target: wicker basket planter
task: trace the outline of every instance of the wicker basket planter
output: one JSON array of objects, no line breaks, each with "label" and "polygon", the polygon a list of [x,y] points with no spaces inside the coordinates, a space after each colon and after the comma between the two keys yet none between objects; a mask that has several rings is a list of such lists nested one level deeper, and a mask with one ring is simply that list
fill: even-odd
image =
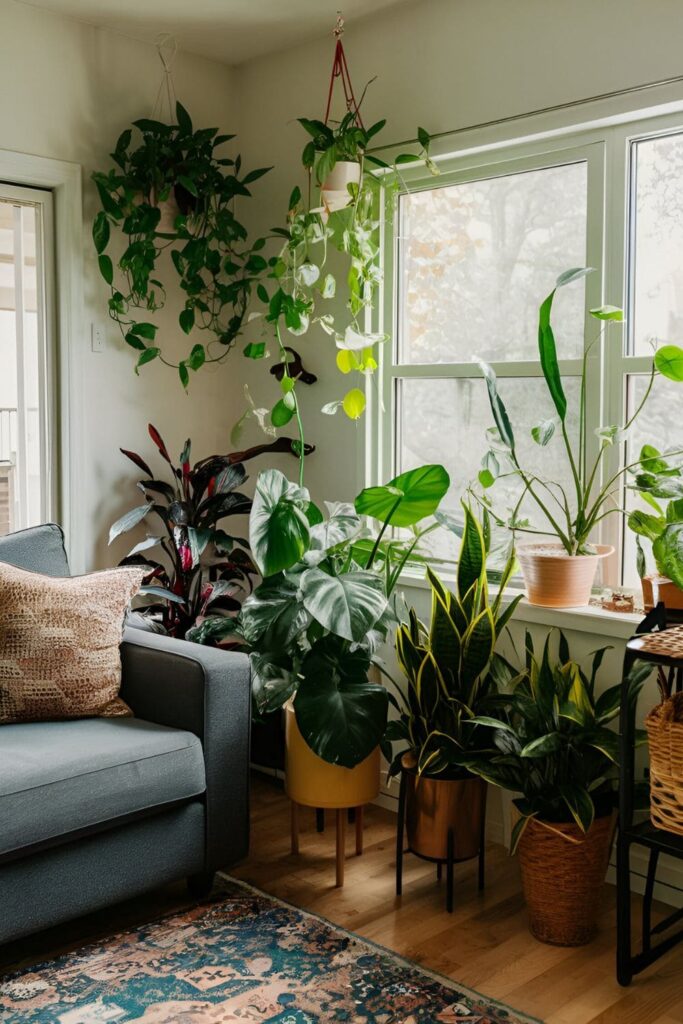
[{"label": "wicker basket planter", "polygon": [[652,709],[646,717],[645,724],[647,730],[650,758],[650,814],[653,824],[657,827],[683,836],[683,693],[677,693]]},{"label": "wicker basket planter", "polygon": [[528,909],[530,932],[543,943],[561,946],[579,946],[588,943],[595,935],[598,910],[608,864],[615,819],[611,813],[596,818],[591,828],[584,835],[575,823],[546,824],[531,818],[524,830],[518,848],[524,894]]}]

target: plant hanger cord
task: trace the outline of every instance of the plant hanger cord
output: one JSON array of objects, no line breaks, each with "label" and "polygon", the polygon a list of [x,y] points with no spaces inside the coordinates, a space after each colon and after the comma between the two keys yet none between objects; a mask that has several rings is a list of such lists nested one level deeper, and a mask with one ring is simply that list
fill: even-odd
[{"label": "plant hanger cord", "polygon": [[341,36],[344,32],[344,20],[339,11],[333,32],[336,42],[333,64],[330,81],[326,110],[324,119],[325,125],[329,122],[335,82],[337,78],[341,79],[347,112],[354,111],[355,119],[360,128],[364,128],[358,104],[355,98]]},{"label": "plant hanger cord", "polygon": [[162,77],[150,117],[154,119],[163,116],[164,98],[168,107],[168,117],[170,123],[174,120],[176,105],[176,96],[172,74],[172,67],[178,52],[178,46],[176,38],[171,33],[162,33],[157,36],[155,44],[163,70]]}]

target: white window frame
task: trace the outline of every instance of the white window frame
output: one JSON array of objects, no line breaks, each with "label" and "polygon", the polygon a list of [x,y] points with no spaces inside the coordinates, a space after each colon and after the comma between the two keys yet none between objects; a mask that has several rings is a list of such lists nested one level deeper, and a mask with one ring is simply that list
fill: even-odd
[{"label": "white window frame", "polygon": [[[645,115],[620,113],[602,118],[592,126],[566,124],[534,133],[518,128],[519,137],[479,144],[476,131],[467,136],[467,149],[459,154],[436,155],[441,175],[437,180],[420,163],[401,169],[410,191],[586,160],[588,170],[586,264],[596,269],[586,280],[586,310],[606,302],[623,307],[627,317],[621,346],[613,336],[600,354],[595,348],[590,358],[595,362],[588,374],[587,406],[590,438],[595,424],[622,423],[626,407],[626,386],[629,375],[649,372],[650,358],[630,354],[630,268],[627,264],[634,201],[630,155],[637,141],[683,130],[683,100],[679,99]],[[366,427],[365,484],[381,482],[396,474],[399,442],[396,394],[398,380],[408,378],[444,378],[480,376],[471,363],[408,364],[399,362],[399,271],[398,200],[387,199],[381,211],[381,253],[384,275],[377,308],[370,319],[373,329],[388,334],[390,339],[381,349],[376,380],[367,384],[368,420]],[[616,513],[601,522],[595,540],[615,547],[615,554],[608,561],[602,578],[613,587],[621,582],[624,536],[622,517]],[[492,362],[498,377],[541,377],[540,367],[534,361]],[[613,473],[624,456],[624,446],[616,446],[604,459],[603,480]],[[561,373],[572,376],[580,373],[580,360],[560,360]],[[587,345],[596,335],[596,321],[586,313],[584,338]]]},{"label": "white window frame", "polygon": [[82,369],[83,347],[88,336],[84,326],[83,289],[83,247],[82,170],[79,164],[0,149],[0,182],[11,186],[47,190],[52,194],[54,231],[50,257],[53,261],[54,301],[53,365],[52,396],[54,423],[51,442],[58,447],[53,453],[55,473],[52,487],[54,519],[63,527],[71,571],[78,574],[86,570],[88,561],[85,546],[87,536],[85,508],[81,493],[83,484],[83,386]]}]

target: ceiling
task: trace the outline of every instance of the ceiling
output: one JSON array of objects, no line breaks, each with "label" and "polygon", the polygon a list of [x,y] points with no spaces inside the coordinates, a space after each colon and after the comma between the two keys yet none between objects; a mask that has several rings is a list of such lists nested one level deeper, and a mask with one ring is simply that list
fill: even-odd
[{"label": "ceiling", "polygon": [[338,10],[342,5],[345,19],[351,22],[406,0],[342,0],[307,0],[19,0],[29,5],[54,12],[91,25],[111,30],[151,43],[155,42],[160,33],[167,32],[175,36],[181,49],[227,64],[236,65],[252,58],[305,41],[331,34]]}]

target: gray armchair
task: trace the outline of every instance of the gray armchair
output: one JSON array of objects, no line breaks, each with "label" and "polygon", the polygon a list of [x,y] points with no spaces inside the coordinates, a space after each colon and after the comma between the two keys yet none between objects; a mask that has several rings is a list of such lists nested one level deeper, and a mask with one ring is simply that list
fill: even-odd
[{"label": "gray armchair", "polygon": [[[245,856],[248,846],[248,778],[250,718],[250,678],[247,658],[129,628],[122,644],[122,695],[136,717],[0,725],[0,944],[185,876],[194,895],[209,891],[214,872]],[[61,530],[52,524],[22,531],[0,539],[0,561],[57,576],[69,574]]]}]

